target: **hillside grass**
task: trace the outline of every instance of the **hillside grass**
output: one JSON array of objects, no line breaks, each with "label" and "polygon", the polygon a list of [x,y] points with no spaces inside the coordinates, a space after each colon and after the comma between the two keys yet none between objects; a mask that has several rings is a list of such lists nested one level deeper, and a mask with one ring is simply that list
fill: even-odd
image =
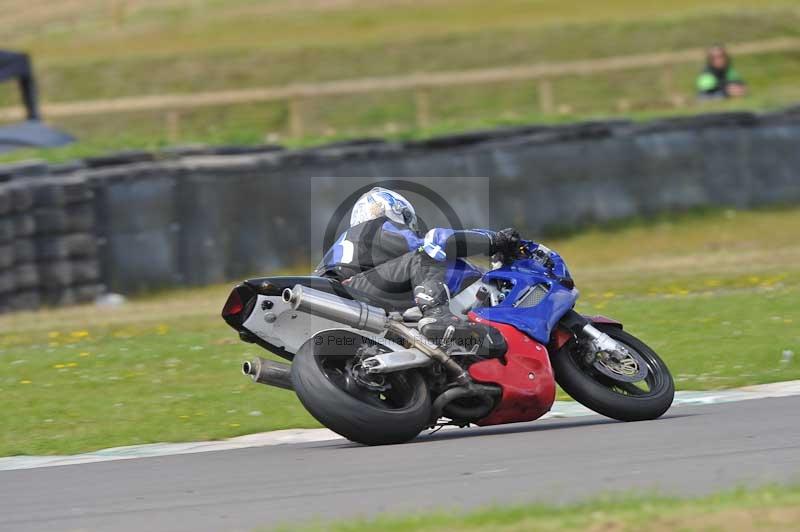
[{"label": "hillside grass", "polygon": [[[5,46],[30,50],[34,57],[44,100],[53,102],[283,85],[288,84],[586,59],[704,47],[716,42],[741,42],[800,36],[800,6],[788,0],[680,0],[667,5],[629,0],[609,0],[602,2],[437,0],[422,4],[403,0],[271,2],[197,0],[192,2],[129,0],[114,2],[74,0],[56,8],[43,1],[1,0],[0,7],[9,15],[0,20]],[[53,119],[53,123],[74,133],[82,142],[65,150],[28,151],[0,157],[5,160],[33,157],[62,159],[124,148],[156,148],[175,143],[242,143],[283,142],[306,145],[367,135],[414,138],[478,127],[624,116],[640,119],[666,114],[735,109],[773,109],[800,101],[800,51],[736,57],[737,66],[750,84],[752,96],[742,101],[708,105],[693,101],[694,78],[702,65],[688,64],[675,67],[671,82],[663,82],[660,68],[559,78],[554,83],[555,112],[543,115],[535,82],[438,89],[431,93],[431,125],[421,128],[416,122],[413,94],[406,92],[324,98],[307,102],[304,112],[305,132],[302,138],[288,137],[288,111],[286,103],[244,104],[180,111],[177,137],[168,138],[165,112],[142,112]],[[11,105],[19,100],[14,84],[0,85],[0,105]],[[675,110],[672,95],[683,95],[685,103]]]},{"label": "hillside grass", "polygon": [[[423,3],[406,0],[313,0],[301,2],[290,0],[253,1],[249,0],[166,0],[121,0],[113,3],[100,0],[72,0],[56,7],[47,0],[1,0],[0,6],[6,14],[0,22],[7,43],[41,55],[45,62],[78,63],[117,56],[124,60],[134,57],[169,56],[194,52],[245,51],[254,49],[280,51],[337,47],[361,48],[399,43],[413,45],[447,37],[454,39],[501,31],[507,34],[506,46],[512,47],[515,35],[509,30],[519,30],[527,34],[559,28],[571,29],[571,25],[640,25],[645,21],[668,23],[673,35],[642,35],[641,49],[657,49],[660,41],[682,31],[685,38],[702,45],[709,39],[734,36],[735,32],[712,20],[722,15],[763,15],[761,26],[790,28],[791,19],[780,18],[781,10],[796,11],[797,5],[791,0],[676,0],[668,4],[630,0],[604,0],[600,2],[549,0],[499,0],[489,3],[478,0],[435,0]],[[579,55],[614,55],[623,49],[607,53],[609,47],[619,47],[621,43],[597,38],[599,49],[584,42],[563,38],[561,43],[542,41],[548,49],[574,49]],[[685,21],[699,18],[710,20],[707,34],[697,35]],[[746,39],[763,29],[758,27],[738,27],[739,36]],[[564,55],[551,55],[552,59],[564,59]]]},{"label": "hillside grass", "polygon": [[[253,384],[240,374],[240,361],[266,352],[242,341],[218,316],[232,283],[193,290],[178,290],[137,299],[115,309],[85,306],[0,316],[0,427],[0,455],[73,453],[107,447],[151,442],[217,439],[267,430],[318,426],[291,392]],[[596,229],[546,242],[563,254],[582,292],[579,311],[608,314],[624,321],[626,328],[655,348],[668,363],[679,389],[714,389],[800,378],[800,240],[800,208],[778,210],[707,212],[635,222],[626,227]]]},{"label": "hillside grass", "polygon": [[[530,504],[511,507],[496,506],[466,513],[445,512],[383,517],[372,520],[349,521],[308,526],[304,530],[320,530],[340,532],[360,532],[378,530],[389,532],[442,532],[459,531],[482,532],[555,531],[563,530],[633,532],[645,529],[654,532],[735,530],[741,532],[783,531],[796,529],[800,514],[800,487],[771,486],[759,489],[731,491],[692,499],[647,495],[630,495],[626,497],[608,497],[582,503],[563,505]],[[287,527],[282,530],[297,530]]]}]

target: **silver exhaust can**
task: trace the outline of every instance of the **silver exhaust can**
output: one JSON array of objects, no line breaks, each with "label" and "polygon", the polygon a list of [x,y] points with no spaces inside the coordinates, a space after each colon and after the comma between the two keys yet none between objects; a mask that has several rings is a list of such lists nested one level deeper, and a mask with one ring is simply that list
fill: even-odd
[{"label": "silver exhaust can", "polygon": [[256,357],[251,361],[245,361],[242,366],[242,370],[243,374],[251,377],[254,382],[265,384],[289,390],[293,390],[290,374],[291,374],[291,365],[286,363],[265,359],[261,357]]},{"label": "silver exhaust can", "polygon": [[388,328],[388,315],[383,309],[361,302],[344,298],[339,296],[297,284],[291,289],[284,289],[282,296],[284,301],[291,304],[293,309],[341,323],[357,329],[375,333],[382,333]]}]

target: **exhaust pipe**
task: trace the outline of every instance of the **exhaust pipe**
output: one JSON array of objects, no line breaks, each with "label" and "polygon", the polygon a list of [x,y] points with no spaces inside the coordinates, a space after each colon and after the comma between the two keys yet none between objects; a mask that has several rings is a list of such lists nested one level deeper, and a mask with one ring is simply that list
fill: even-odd
[{"label": "exhaust pipe", "polygon": [[243,374],[251,377],[254,382],[273,386],[288,390],[294,390],[290,377],[290,364],[269,360],[260,357],[256,357],[251,361],[245,361],[242,366],[242,370]]},{"label": "exhaust pipe", "polygon": [[291,289],[287,288],[283,291],[282,298],[286,303],[290,303],[293,309],[302,311],[312,315],[336,321],[354,328],[374,333],[382,333],[387,329],[388,319],[385,310],[365,303],[340,297],[336,295],[310,288],[297,284]]},{"label": "exhaust pipe", "polygon": [[283,301],[291,304],[293,309],[341,323],[354,328],[374,333],[382,333],[388,330],[409,342],[411,348],[415,348],[431,358],[441,363],[450,376],[460,385],[472,384],[472,380],[466,371],[437,346],[429,341],[418,330],[407,327],[401,322],[390,319],[385,310],[367,304],[296,284],[292,289],[285,289],[282,294]]},{"label": "exhaust pipe", "polygon": [[[489,415],[495,406],[496,398],[502,395],[502,390],[499,386],[478,384],[451,388],[439,395],[433,403],[433,421],[437,420],[444,414],[453,419],[463,421],[476,421]],[[454,401],[467,398],[475,398],[480,404],[468,406],[454,404]]]}]

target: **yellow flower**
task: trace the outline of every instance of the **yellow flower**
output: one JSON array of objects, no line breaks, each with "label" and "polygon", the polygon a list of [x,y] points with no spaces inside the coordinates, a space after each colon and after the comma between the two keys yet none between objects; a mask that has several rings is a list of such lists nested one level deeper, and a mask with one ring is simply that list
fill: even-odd
[{"label": "yellow flower", "polygon": [[89,332],[85,330],[80,330],[78,331],[74,331],[70,333],[70,336],[74,338],[84,338],[89,336]]},{"label": "yellow flower", "polygon": [[163,335],[167,333],[169,329],[168,326],[167,326],[163,324],[159,324],[156,328],[156,333],[160,335]]},{"label": "yellow flower", "polygon": [[63,364],[59,363],[52,366],[52,367],[56,369],[60,369],[65,367],[65,364]]},{"label": "yellow flower", "polygon": [[51,331],[53,332],[49,332],[47,336],[50,338],[56,338],[60,336],[60,332],[56,331]]},{"label": "yellow flower", "polygon": [[25,379],[27,380],[22,380],[21,379],[20,384],[31,384],[32,382],[32,381]]},{"label": "yellow flower", "polygon": [[86,357],[90,356],[90,353],[88,352],[82,352],[78,354],[80,355],[78,356],[82,357]]},{"label": "yellow flower", "polygon": [[65,365],[68,367],[76,367],[78,364],[75,362],[70,362]]}]

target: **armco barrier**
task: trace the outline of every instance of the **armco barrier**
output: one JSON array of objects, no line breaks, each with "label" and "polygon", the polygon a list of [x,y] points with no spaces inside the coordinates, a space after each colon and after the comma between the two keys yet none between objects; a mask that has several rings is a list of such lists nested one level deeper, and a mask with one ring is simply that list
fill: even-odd
[{"label": "armco barrier", "polygon": [[[311,185],[335,190],[337,179],[348,177],[371,179],[431,176],[453,177],[490,176],[492,191],[479,201],[489,205],[492,227],[518,226],[533,235],[628,217],[707,206],[745,207],[800,201],[800,108],[771,114],[729,113],[637,123],[614,121],[547,127],[537,126],[481,131],[402,144],[370,139],[302,150],[282,150],[273,146],[240,148],[188,148],[153,154],[133,152],[57,165],[34,162],[0,168],[0,309],[32,308],[42,304],[60,304],[92,299],[103,289],[127,293],[179,285],[199,285],[222,281],[310,262],[309,235],[322,233],[328,213],[336,207],[334,195],[318,212],[310,212]],[[476,201],[454,189],[449,201]]]}]

